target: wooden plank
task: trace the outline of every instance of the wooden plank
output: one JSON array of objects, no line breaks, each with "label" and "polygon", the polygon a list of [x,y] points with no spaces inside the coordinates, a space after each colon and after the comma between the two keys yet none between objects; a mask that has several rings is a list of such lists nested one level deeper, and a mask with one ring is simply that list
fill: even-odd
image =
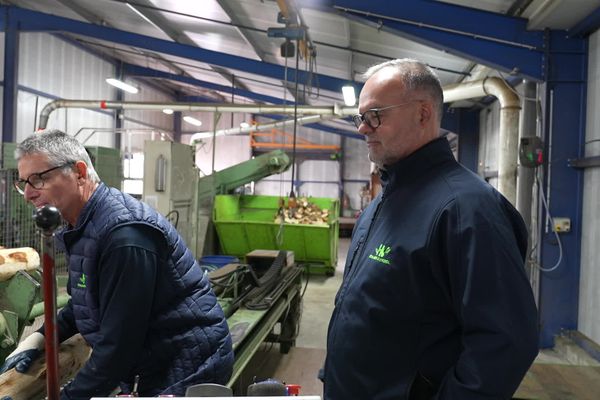
[{"label": "wooden plank", "polygon": [[[43,398],[46,390],[46,372],[45,357],[43,356],[36,360],[25,374],[19,373],[12,369],[0,375],[0,388],[1,396],[7,396],[15,400],[26,400],[38,398]],[[72,378],[73,378],[87,360],[91,350],[80,335],[76,335],[59,346],[59,371],[62,385]]]}]

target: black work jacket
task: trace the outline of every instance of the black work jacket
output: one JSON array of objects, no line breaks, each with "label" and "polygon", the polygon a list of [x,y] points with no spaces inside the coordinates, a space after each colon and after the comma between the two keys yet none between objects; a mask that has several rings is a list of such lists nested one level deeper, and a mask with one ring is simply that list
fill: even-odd
[{"label": "black work jacket", "polygon": [[362,214],[355,228],[345,268],[343,283],[336,297],[335,307],[328,331],[326,362],[324,372],[324,399],[508,399],[513,394],[538,351],[537,309],[524,268],[527,239],[526,228],[521,217],[509,202],[488,184],[456,162],[445,138],[439,138],[382,172],[383,190]]}]

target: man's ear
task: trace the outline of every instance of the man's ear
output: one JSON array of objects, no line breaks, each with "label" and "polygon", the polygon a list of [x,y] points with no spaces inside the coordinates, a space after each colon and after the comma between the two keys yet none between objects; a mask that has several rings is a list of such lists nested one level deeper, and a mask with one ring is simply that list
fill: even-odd
[{"label": "man's ear", "polygon": [[82,182],[86,180],[88,176],[87,171],[87,166],[85,162],[83,161],[77,161],[75,164],[75,168],[78,175],[77,180],[78,178],[78,182]]},{"label": "man's ear", "polygon": [[431,121],[432,118],[434,117],[433,112],[433,107],[431,103],[427,101],[422,101],[420,104],[420,122],[422,126],[424,126]]}]

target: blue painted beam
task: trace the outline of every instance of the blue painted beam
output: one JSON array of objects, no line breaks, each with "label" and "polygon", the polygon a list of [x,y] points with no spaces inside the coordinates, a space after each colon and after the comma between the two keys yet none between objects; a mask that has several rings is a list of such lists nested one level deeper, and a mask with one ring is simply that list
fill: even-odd
[{"label": "blue painted beam", "polygon": [[583,37],[588,35],[594,32],[600,28],[600,7],[599,7],[585,18],[567,31],[568,37]]},{"label": "blue painted beam", "polygon": [[175,142],[181,143],[182,129],[182,112],[180,111],[175,111],[173,114],[173,128],[174,138],[173,138]]},{"label": "blue painted beam", "polygon": [[178,101],[182,102],[199,103],[214,103],[217,101],[213,98],[202,96],[189,96],[181,95],[179,96],[178,97]]},{"label": "blue painted beam", "polygon": [[360,0],[333,0],[332,6],[345,12],[348,17],[370,24],[428,46],[496,68],[506,72],[515,72],[524,77],[537,81],[544,80],[544,68],[543,33],[538,31],[526,31],[526,20],[440,2],[422,1],[391,2],[384,0],[374,0],[367,2]]},{"label": "blue painted beam", "polygon": [[[553,347],[555,336],[566,330],[577,330],[579,299],[582,213],[583,201],[583,171],[570,168],[566,160],[583,156],[584,150],[586,112],[587,62],[586,58],[587,38],[573,38],[565,40],[564,33],[552,32],[548,38],[549,52],[559,52],[560,57],[552,57],[549,61],[550,80],[545,85],[545,132],[546,158],[553,162],[544,166],[544,176],[551,181],[544,181],[543,191],[545,195],[549,184],[549,200],[550,214],[554,217],[571,217],[572,232],[560,234],[562,249],[562,260],[556,269],[550,272],[540,272],[540,281],[539,306],[542,348]],[[554,234],[551,229],[546,233],[545,222],[539,232],[541,252],[541,263],[543,268],[548,269],[555,265],[559,257],[559,247]],[[546,221],[546,209],[540,217],[540,221]]]},{"label": "blue painted beam", "polygon": [[12,18],[12,14],[11,10],[2,10],[1,14],[5,17],[4,54],[4,67],[2,115],[2,142],[16,142],[16,117],[18,74],[19,36],[18,25],[16,19]]},{"label": "blue painted beam", "polygon": [[[284,80],[285,74],[285,68],[279,65],[218,52],[138,34],[47,14],[12,6],[0,6],[0,9],[10,8],[15,17],[19,22],[19,26],[22,31],[60,31],[92,37],[120,44],[127,45],[184,58],[198,61],[235,70],[242,71],[279,80]],[[341,91],[341,87],[349,81],[321,74],[313,74],[313,81],[318,80],[321,89],[337,92]],[[307,82],[309,78],[309,73],[300,69],[297,73],[300,82]],[[296,78],[296,69],[288,68],[288,80],[293,82]],[[361,83],[354,83],[360,87]]]},{"label": "blue painted beam", "polygon": [[[218,84],[189,77],[149,68],[130,64],[124,64],[124,71],[128,76],[152,78],[158,78],[171,80],[226,93],[229,94],[232,92],[232,87]],[[238,96],[267,103],[279,104],[283,104],[283,99],[266,95],[264,95],[247,90],[238,88],[233,88],[233,93]],[[291,101],[287,101],[288,104],[294,104]]]}]

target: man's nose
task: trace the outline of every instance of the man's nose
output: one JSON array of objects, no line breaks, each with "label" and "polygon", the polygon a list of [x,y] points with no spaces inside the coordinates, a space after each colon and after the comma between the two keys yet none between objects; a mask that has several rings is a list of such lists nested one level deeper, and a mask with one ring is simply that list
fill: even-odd
[{"label": "man's nose", "polygon": [[38,190],[34,188],[28,183],[26,184],[25,184],[23,196],[26,201],[30,201],[38,195]]},{"label": "man's nose", "polygon": [[372,128],[363,120],[359,126],[358,128],[358,132],[364,135],[367,135],[374,132],[374,129]]}]

